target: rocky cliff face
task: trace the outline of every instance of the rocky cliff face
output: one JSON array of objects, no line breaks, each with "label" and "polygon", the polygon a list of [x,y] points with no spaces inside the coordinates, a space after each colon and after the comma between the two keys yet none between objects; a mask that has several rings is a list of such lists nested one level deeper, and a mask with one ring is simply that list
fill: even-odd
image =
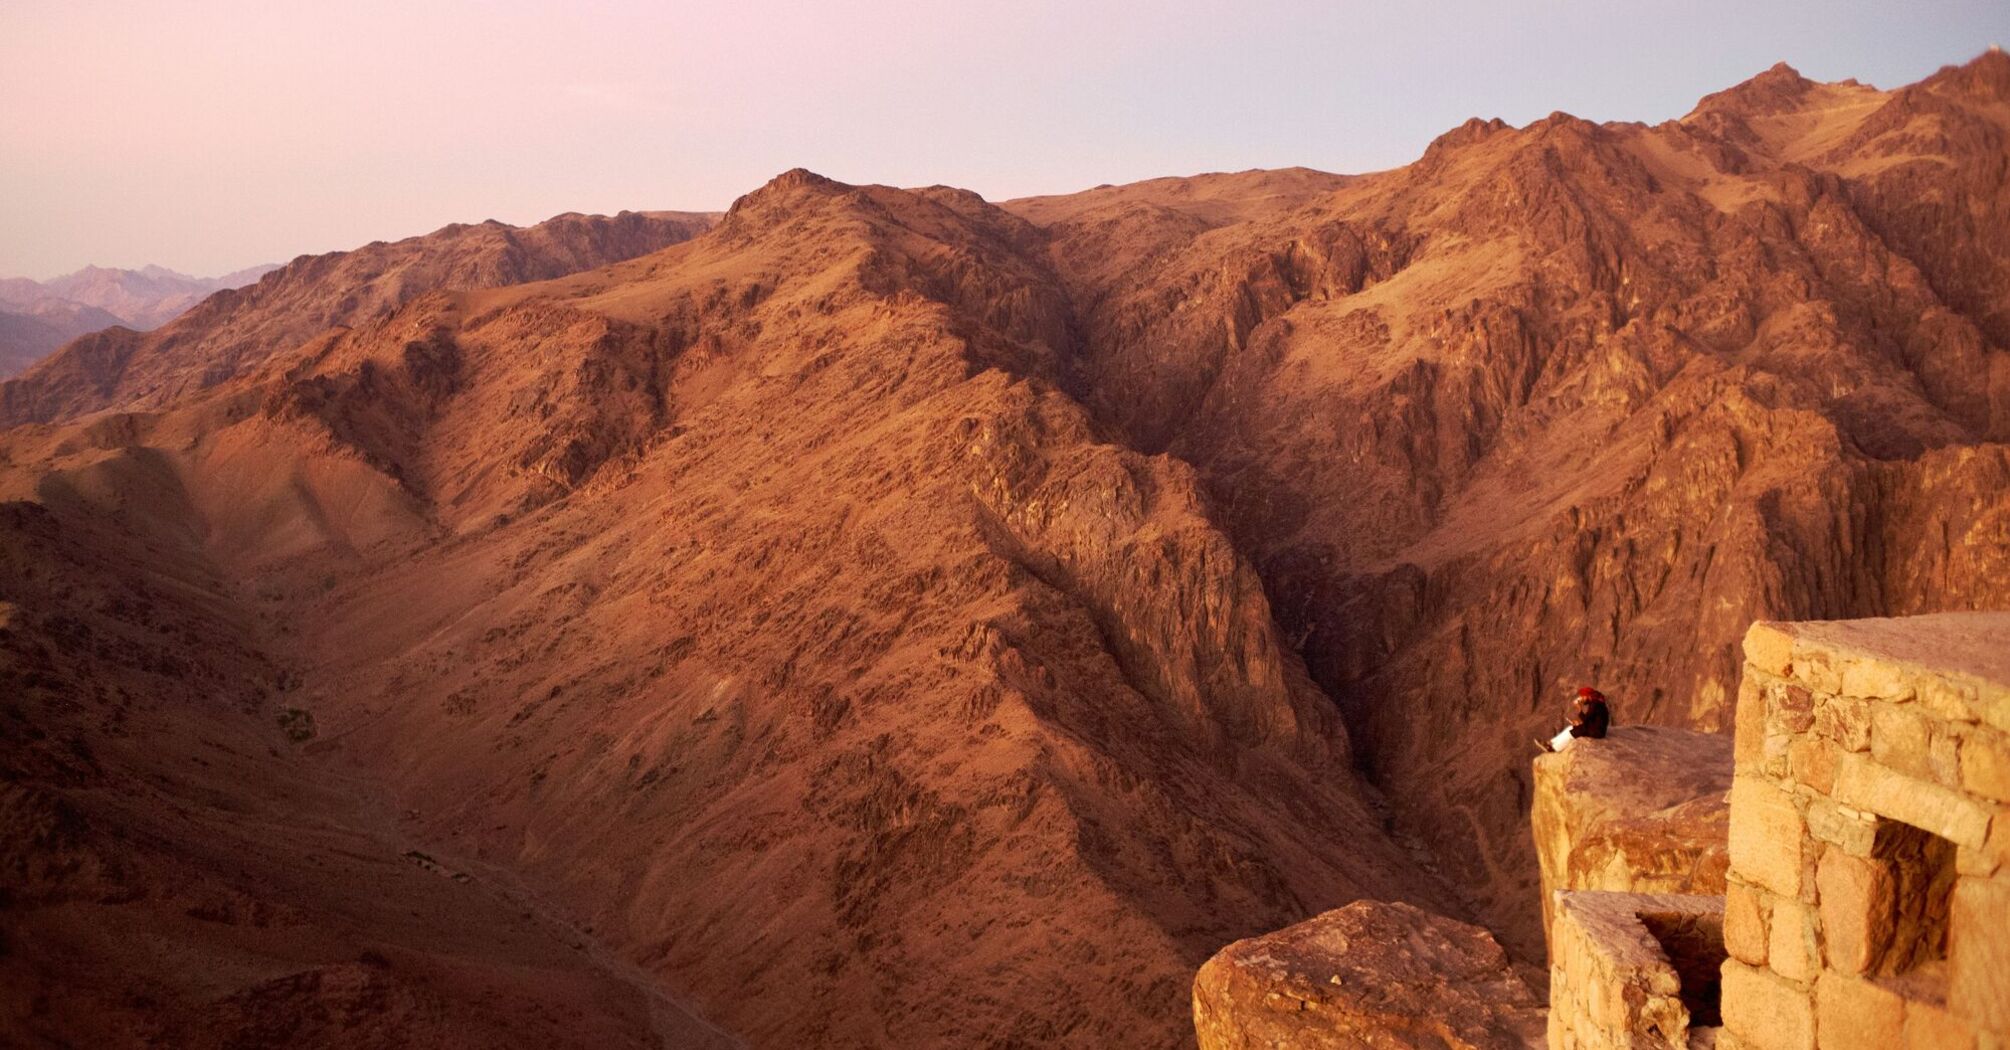
[{"label": "rocky cliff face", "polygon": [[1559,114],[1522,129],[1475,121],[1439,139],[1416,165],[1334,186],[1252,194],[1233,211],[1189,206],[1175,195],[1039,206],[1084,333],[1075,382],[1092,411],[1134,446],[1192,463],[1317,681],[1344,709],[1362,762],[1411,826],[1432,840],[1514,948],[1537,952],[1535,868],[1520,821],[1530,802],[1525,741],[1554,730],[1566,688],[1594,680],[1615,697],[1618,720],[1727,729],[1739,634],[1753,617],[1845,617],[2002,604],[2010,521],[2010,368],[2002,328],[2007,79],[2010,57],[1994,52],[1900,91],[1810,82],[1781,66],[1663,126],[1598,125]]},{"label": "rocky cliff face", "polygon": [[[394,800],[402,838],[447,870],[498,872],[721,1025],[759,1045],[1184,1045],[1190,974],[1221,945],[1366,897],[1485,919],[1530,960],[1541,953],[1526,741],[1553,730],[1562,686],[1599,681],[1623,723],[1723,724],[1737,636],[1751,617],[1958,608],[2010,601],[2010,416],[1994,274],[2002,244],[2001,54],[1893,94],[1776,70],[1655,129],[1554,117],[1524,129],[1470,122],[1405,169],[1353,179],[1282,171],[1167,181],[994,206],[963,190],[857,187],[794,171],[742,199],[717,223],[632,216],[536,232],[477,227],[295,264],[156,333],[91,336],[0,392],[5,419],[57,421],[0,432],[0,489],[24,544],[34,519],[75,540],[0,573],[0,599],[38,610],[26,631],[54,650],[70,622],[163,631],[218,668],[200,681],[262,727],[313,719],[313,771]],[[83,668],[63,694],[87,750],[110,732],[117,693]],[[164,563],[180,568],[141,605],[62,585],[73,572],[143,583]],[[211,848],[164,803],[131,817],[168,852]],[[9,747],[31,755],[59,747],[20,728]]]}]

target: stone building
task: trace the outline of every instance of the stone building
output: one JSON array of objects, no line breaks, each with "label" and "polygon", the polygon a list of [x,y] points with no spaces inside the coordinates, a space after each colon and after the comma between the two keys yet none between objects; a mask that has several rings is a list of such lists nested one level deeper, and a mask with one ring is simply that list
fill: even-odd
[{"label": "stone building", "polygon": [[[1728,815],[1728,868],[1718,897],[1707,868],[1678,858],[1707,855],[1715,841],[1707,821],[1672,819],[1682,806],[1624,816],[1641,856],[1659,827],[1676,862],[1674,885],[1650,863],[1640,869],[1647,887],[1687,893],[1640,893],[1620,866],[1588,860],[1599,834],[1561,836],[1541,812],[1544,780],[1554,789],[1567,772],[1554,758],[1538,761],[1537,840],[1543,854],[1551,946],[1550,1047],[1712,1046],[1756,1050],[1847,1050],[1860,1047],[1996,1050],[2010,1046],[2010,613],[1973,613],[1876,620],[1754,625],[1744,642],[1747,659],[1738,703]],[[1634,757],[1634,776],[1656,776],[1651,756]]]},{"label": "stone building", "polygon": [[2010,1045],[2010,612],[1817,623],[1755,625],[1746,637],[1744,678],[1738,705],[1725,915],[1724,1046],[1760,1048],[1991,1047]]}]

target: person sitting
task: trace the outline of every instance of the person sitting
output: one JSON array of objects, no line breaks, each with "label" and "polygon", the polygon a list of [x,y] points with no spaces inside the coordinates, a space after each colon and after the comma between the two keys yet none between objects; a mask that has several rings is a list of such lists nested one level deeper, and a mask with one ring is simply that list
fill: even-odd
[{"label": "person sitting", "polygon": [[1578,738],[1600,739],[1606,737],[1611,721],[1609,709],[1605,696],[1598,690],[1588,685],[1578,688],[1568,725],[1548,742],[1537,741],[1538,747],[1547,752],[1561,752]]}]

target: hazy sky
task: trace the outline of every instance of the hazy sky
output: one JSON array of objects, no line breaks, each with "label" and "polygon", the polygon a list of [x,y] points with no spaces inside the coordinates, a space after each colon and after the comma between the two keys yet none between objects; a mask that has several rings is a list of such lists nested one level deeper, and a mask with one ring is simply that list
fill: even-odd
[{"label": "hazy sky", "polygon": [[161,264],[203,275],[489,218],[524,224],[565,210],[717,209],[781,171],[800,164],[844,181],[964,185],[994,200],[1164,175],[1298,164],[1351,173],[1412,161],[1435,135],[1472,115],[1524,123],[1559,109],[1596,119],[1671,119],[1700,97],[1786,59],[1811,77],[1899,86],[2010,39],[2010,3],[2004,0],[1584,2],[1341,2],[1046,0],[572,2],[0,0],[0,275],[47,277],[85,265]]}]

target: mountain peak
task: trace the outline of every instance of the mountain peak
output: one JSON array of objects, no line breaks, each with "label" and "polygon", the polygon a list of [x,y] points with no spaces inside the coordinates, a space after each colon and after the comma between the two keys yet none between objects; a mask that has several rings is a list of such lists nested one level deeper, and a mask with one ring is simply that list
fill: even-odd
[{"label": "mountain peak", "polygon": [[1989,48],[1965,64],[1945,67],[1920,84],[1929,90],[1951,93],[1983,101],[2010,101],[2010,53],[2006,53],[2001,46],[1992,44]]},{"label": "mountain peak", "polygon": [[1730,112],[1750,116],[1777,113],[1797,107],[1809,91],[1818,85],[1785,61],[1779,61],[1766,70],[1731,88],[1705,96],[1692,111],[1691,116],[1707,112]]},{"label": "mountain peak", "polygon": [[1472,117],[1453,129],[1445,132],[1432,141],[1425,153],[1426,158],[1485,140],[1502,131],[1509,130],[1509,126],[1501,118],[1484,119]]},{"label": "mountain peak", "polygon": [[736,199],[727,212],[728,216],[739,215],[751,207],[804,194],[830,196],[850,191],[853,187],[797,166],[776,176],[759,188]]}]

